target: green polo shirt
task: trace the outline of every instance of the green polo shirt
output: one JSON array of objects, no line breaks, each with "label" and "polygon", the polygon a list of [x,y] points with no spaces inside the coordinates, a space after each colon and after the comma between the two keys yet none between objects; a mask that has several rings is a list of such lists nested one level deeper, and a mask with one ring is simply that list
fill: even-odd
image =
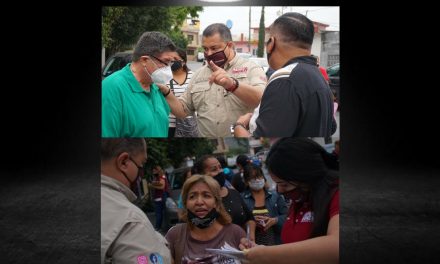
[{"label": "green polo shirt", "polygon": [[170,110],[169,106],[159,89],[155,84],[151,84],[149,92],[144,90],[131,71],[129,63],[122,69],[114,73],[102,81],[102,137],[168,137],[168,117]]}]

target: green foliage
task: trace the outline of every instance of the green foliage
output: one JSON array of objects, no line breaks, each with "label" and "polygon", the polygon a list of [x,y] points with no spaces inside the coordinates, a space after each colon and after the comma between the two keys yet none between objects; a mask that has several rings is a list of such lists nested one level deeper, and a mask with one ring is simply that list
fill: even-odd
[{"label": "green foliage", "polygon": [[173,31],[169,33],[171,34],[167,34],[175,44],[178,47],[182,49],[186,50],[186,48],[188,44],[188,39],[180,32]]},{"label": "green foliage", "polygon": [[263,57],[264,53],[264,48],[265,42],[264,44],[265,38],[265,32],[264,13],[264,7],[263,5],[261,12],[260,22],[259,29],[259,37],[257,53],[257,57]]},{"label": "green foliage", "polygon": [[186,157],[200,156],[206,154],[210,154],[214,151],[215,147],[209,138],[169,138],[171,139],[146,138],[148,159],[146,166],[147,172],[152,170],[153,165],[158,164],[164,167],[171,165],[174,167],[179,167]]},{"label": "green foliage", "polygon": [[141,34],[147,31],[159,31],[169,36],[180,47],[186,48],[187,41],[180,29],[181,25],[188,15],[192,17],[198,17],[197,13],[203,10],[203,7],[197,6],[181,6],[167,7],[163,6],[149,7],[131,7],[103,7],[102,16],[102,46],[107,49],[106,55],[111,55],[118,51],[121,51],[133,48]]}]

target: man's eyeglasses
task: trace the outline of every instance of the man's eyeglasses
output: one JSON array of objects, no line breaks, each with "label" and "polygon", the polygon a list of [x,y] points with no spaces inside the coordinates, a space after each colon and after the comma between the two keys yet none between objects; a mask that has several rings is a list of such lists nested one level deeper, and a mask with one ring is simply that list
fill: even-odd
[{"label": "man's eyeglasses", "polygon": [[176,62],[178,61],[171,61],[167,63],[168,62],[165,62],[158,58],[152,55],[148,55],[152,57],[164,65],[169,66],[171,66]]}]

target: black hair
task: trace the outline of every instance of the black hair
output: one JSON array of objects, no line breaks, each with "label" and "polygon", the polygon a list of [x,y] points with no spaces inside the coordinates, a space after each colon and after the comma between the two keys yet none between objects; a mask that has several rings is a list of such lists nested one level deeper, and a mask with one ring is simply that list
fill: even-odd
[{"label": "black hair", "polygon": [[143,138],[101,138],[101,150],[100,152],[102,161],[110,160],[111,158],[116,157],[122,153],[126,152],[132,155],[135,155],[143,151],[145,151],[144,147],[145,141]]},{"label": "black hair", "polygon": [[244,168],[249,162],[249,157],[247,155],[241,154],[239,155],[238,155],[236,159],[236,163],[240,165]]},{"label": "black hair", "polygon": [[273,23],[271,27],[271,31],[275,32],[279,32],[278,36],[280,40],[286,43],[292,43],[301,48],[307,49],[311,49],[313,41],[314,33],[314,26],[312,21],[305,16],[299,13],[293,12],[288,12],[277,18]]},{"label": "black hair", "polygon": [[253,163],[248,163],[245,167],[244,165],[243,175],[244,181],[245,183],[250,181],[253,177],[254,178],[261,176],[266,180],[264,176],[264,174],[260,166],[257,165]]},{"label": "black hair", "polygon": [[224,168],[228,167],[227,164],[226,160],[224,156],[221,155],[216,157],[220,164],[222,168]]},{"label": "black hair", "polygon": [[153,31],[151,32],[146,32],[142,34],[137,43],[134,49],[132,60],[134,62],[138,61],[141,56],[149,55],[156,56],[164,52],[171,51],[175,51],[176,47],[172,40],[164,34],[160,32]]},{"label": "black hair", "polygon": [[183,69],[187,72],[190,70],[187,66],[187,57],[186,50],[185,50],[181,48],[177,48],[176,50],[177,54],[178,52],[179,58],[180,56],[185,63],[185,65],[183,65]]},{"label": "black hair", "polygon": [[321,146],[313,140],[306,138],[282,138],[275,143],[271,148],[266,159],[266,164],[269,172],[273,174],[279,178],[288,182],[294,182],[306,185],[310,190],[310,195],[314,217],[313,227],[311,237],[326,235],[328,224],[329,205],[334,193],[338,188],[338,182],[337,165],[331,155]]},{"label": "black hair", "polygon": [[224,42],[232,41],[231,31],[230,30],[225,24],[219,23],[215,23],[210,25],[203,31],[203,37],[209,37],[217,33],[219,33],[219,34],[221,38]]},{"label": "black hair", "polygon": [[207,154],[202,156],[195,162],[193,167],[196,174],[205,174],[204,172],[205,168],[205,164],[204,164],[207,159],[212,158],[216,159],[217,158],[213,155]]}]

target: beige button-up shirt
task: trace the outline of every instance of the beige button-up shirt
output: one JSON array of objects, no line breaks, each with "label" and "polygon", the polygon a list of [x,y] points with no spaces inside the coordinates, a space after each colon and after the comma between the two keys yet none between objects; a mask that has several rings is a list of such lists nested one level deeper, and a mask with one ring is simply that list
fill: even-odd
[{"label": "beige button-up shirt", "polygon": [[[238,117],[246,113],[253,112],[254,108],[248,107],[236,96],[232,93],[227,91],[221,86],[214,83],[210,85],[208,79],[212,74],[211,69],[206,65],[195,72],[186,91],[179,99],[183,104],[186,113],[191,114],[197,111],[197,123],[201,137],[231,137],[230,125],[237,121]],[[240,83],[246,83],[264,90],[266,83],[266,76],[262,67],[248,60],[235,55],[234,59],[227,63],[224,68],[227,73],[232,77],[236,78]]]},{"label": "beige button-up shirt", "polygon": [[150,258],[154,258],[154,256],[165,264],[171,263],[171,256],[164,237],[156,231],[143,211],[132,203],[136,198],[135,194],[126,186],[114,179],[101,174],[101,264],[113,263],[118,264],[147,263],[151,263]]}]

